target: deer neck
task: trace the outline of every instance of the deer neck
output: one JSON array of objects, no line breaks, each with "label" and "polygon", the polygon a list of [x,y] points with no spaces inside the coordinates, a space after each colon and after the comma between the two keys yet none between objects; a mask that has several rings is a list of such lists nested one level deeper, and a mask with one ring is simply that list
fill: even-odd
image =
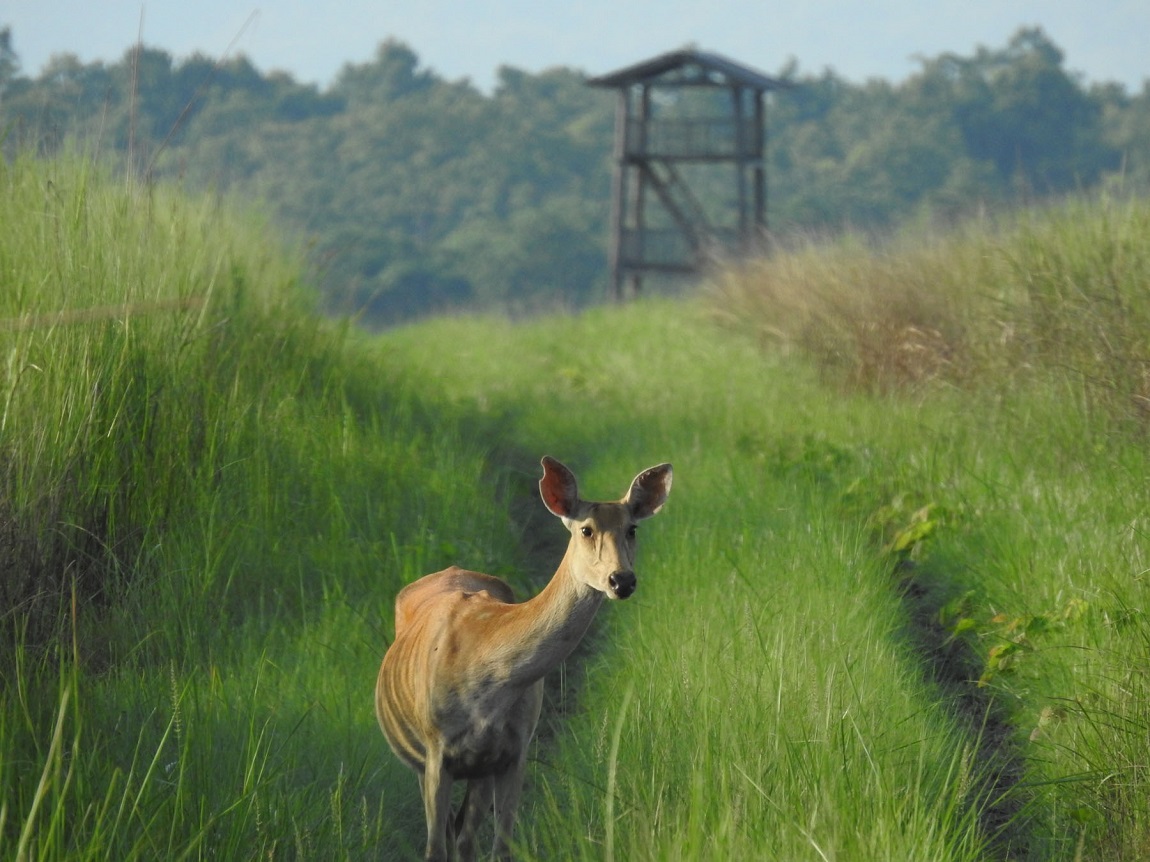
[{"label": "deer neck", "polygon": [[537,681],[567,658],[582,639],[604,599],[604,594],[576,579],[572,571],[573,547],[569,545],[566,554],[546,587],[532,599],[515,606],[508,632],[506,659],[512,681],[526,686]]}]

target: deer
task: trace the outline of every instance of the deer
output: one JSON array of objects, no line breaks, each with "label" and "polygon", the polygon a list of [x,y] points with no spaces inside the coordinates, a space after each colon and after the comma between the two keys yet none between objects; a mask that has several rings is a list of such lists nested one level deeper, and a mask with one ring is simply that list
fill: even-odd
[{"label": "deer", "polygon": [[[494,811],[493,856],[508,860],[530,745],[542,710],[544,676],[565,660],[582,640],[604,599],[624,600],[636,593],[637,579],[634,570],[637,523],[658,513],[667,499],[672,481],[672,464],[663,463],[640,472],[619,502],[591,502],[581,499],[575,475],[558,460],[544,456],[539,491],[546,509],[560,519],[571,535],[565,554],[547,585],[531,599],[518,604],[509,585],[500,578],[454,566],[419,579],[399,590],[395,605],[395,635],[382,660],[375,690],[376,716],[392,752],[418,775],[427,827],[425,860],[439,862],[455,858],[467,862],[475,858],[478,829]],[[463,800],[454,818],[451,809],[451,789],[456,781],[466,782]]]}]

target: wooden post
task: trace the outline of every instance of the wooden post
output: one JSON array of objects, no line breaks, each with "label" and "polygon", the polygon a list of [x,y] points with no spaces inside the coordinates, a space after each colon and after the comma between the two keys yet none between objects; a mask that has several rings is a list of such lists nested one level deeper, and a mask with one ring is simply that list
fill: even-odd
[{"label": "wooden post", "polygon": [[755,111],[756,151],[759,155],[755,171],[755,225],[761,241],[769,241],[769,230],[767,222],[767,194],[766,175],[768,166],[767,161],[768,156],[767,143],[765,92],[760,90],[755,93]]},{"label": "wooden post", "polygon": [[627,195],[627,138],[629,123],[629,99],[627,87],[622,87],[619,92],[616,108],[616,124],[614,150],[614,162],[612,180],[612,204],[609,246],[609,263],[615,300],[623,300],[623,234],[625,229],[627,213],[626,203]]},{"label": "wooden post", "polygon": [[750,231],[748,223],[748,197],[746,185],[747,163],[745,133],[745,121],[743,106],[743,92],[741,87],[733,86],[731,90],[734,125],[735,164],[738,208],[738,228],[741,245],[746,245]]},{"label": "wooden post", "polygon": [[647,248],[645,247],[647,238],[646,223],[646,203],[648,192],[647,171],[643,169],[649,160],[649,146],[648,131],[651,105],[649,84],[645,83],[641,85],[638,113],[638,139],[635,150],[635,160],[632,164],[636,180],[635,187],[636,198],[634,208],[635,220],[634,231],[638,260],[637,264],[631,268],[631,296],[638,297],[642,289],[642,263],[646,260]]}]

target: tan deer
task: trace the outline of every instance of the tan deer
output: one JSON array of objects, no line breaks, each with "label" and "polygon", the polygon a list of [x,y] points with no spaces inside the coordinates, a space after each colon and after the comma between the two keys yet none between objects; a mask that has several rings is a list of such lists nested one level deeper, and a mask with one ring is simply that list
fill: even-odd
[{"label": "tan deer", "polygon": [[[636,523],[659,512],[673,483],[670,463],[649,468],[635,477],[626,496],[620,502],[588,502],[580,499],[574,474],[556,459],[544,457],[540,492],[547,509],[561,519],[571,534],[567,550],[550,582],[535,598],[516,604],[510,587],[499,578],[454,567],[426,576],[402,589],[396,599],[395,637],[382,662],[376,686],[376,710],[379,723],[394,753],[418,774],[427,823],[426,860],[448,860],[449,847],[463,860],[474,859],[477,828],[493,807],[495,816],[494,854],[506,858],[523,782],[528,747],[541,711],[544,675],[562,662],[580,642],[604,597],[626,599],[635,592],[634,556]],[[451,818],[451,788],[454,780],[468,781],[459,816]]]}]

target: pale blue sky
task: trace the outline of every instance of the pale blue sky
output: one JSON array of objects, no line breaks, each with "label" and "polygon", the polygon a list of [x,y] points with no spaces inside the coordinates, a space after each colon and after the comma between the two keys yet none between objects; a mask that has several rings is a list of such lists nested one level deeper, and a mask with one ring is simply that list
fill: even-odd
[{"label": "pale blue sky", "polygon": [[1066,66],[1091,82],[1117,81],[1136,93],[1150,76],[1150,0],[791,0],[785,3],[760,0],[482,0],[267,0],[250,4],[228,0],[4,0],[0,5],[0,27],[10,26],[24,75],[37,75],[53,53],[74,53],[84,61],[117,61],[142,32],[144,42],[181,58],[198,51],[217,58],[229,51],[246,54],[262,71],[285,70],[300,80],[327,86],[346,62],[369,62],[380,42],[392,36],[408,44],[426,66],[447,79],[468,78],[486,90],[503,63],[532,72],[560,64],[598,75],[690,43],[774,74],[793,56],[802,72],[815,73],[829,67],[856,83],[875,76],[898,82],[918,68],[914,58],[951,52],[969,56],[978,45],[1000,48],[1020,26],[1041,26],[1066,55]]}]

